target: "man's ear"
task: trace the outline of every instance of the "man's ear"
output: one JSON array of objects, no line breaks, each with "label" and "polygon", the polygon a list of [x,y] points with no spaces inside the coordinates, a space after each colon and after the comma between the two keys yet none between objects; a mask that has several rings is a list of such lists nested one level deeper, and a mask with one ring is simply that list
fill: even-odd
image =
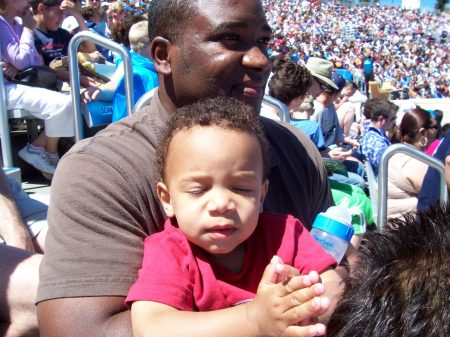
[{"label": "man's ear", "polygon": [[45,6],[43,3],[39,3],[37,9],[37,14],[42,14],[44,10]]},{"label": "man's ear", "polygon": [[167,187],[165,183],[161,182],[157,182],[157,194],[159,199],[162,204],[167,217],[174,217],[174,211],[171,202],[170,194]]},{"label": "man's ear", "polygon": [[264,211],[263,210],[263,204],[268,191],[269,184],[269,180],[267,179],[265,179],[262,184],[261,192],[260,205],[260,212]]},{"label": "man's ear", "polygon": [[151,43],[150,48],[151,58],[158,73],[164,75],[171,75],[171,65],[170,50],[173,46],[171,42],[165,38],[159,37],[155,37]]}]

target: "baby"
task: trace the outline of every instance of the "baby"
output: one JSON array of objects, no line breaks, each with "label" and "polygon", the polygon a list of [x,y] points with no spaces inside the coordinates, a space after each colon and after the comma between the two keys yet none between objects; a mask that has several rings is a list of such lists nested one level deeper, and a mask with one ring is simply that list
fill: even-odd
[{"label": "baby", "polygon": [[129,292],[126,303],[131,306],[134,336],[316,336],[325,334],[325,326],[315,320],[329,309],[330,303],[318,273],[325,280],[334,277],[336,261],[322,250],[299,221],[288,215],[260,213],[268,187],[268,148],[264,133],[257,117],[252,108],[237,100],[228,98],[214,98],[181,108],[173,115],[161,140],[158,152],[158,162],[161,179],[157,184],[157,194],[168,217],[163,231],[145,239],[144,258],[138,279]]}]

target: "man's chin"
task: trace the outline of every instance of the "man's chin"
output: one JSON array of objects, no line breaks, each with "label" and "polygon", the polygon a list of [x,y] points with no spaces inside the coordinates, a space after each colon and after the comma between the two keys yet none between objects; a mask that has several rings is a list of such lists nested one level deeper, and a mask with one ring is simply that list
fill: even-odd
[{"label": "man's chin", "polygon": [[262,101],[262,97],[251,97],[243,95],[238,95],[240,96],[230,96],[237,98],[252,107],[256,114],[259,115],[260,113]]}]

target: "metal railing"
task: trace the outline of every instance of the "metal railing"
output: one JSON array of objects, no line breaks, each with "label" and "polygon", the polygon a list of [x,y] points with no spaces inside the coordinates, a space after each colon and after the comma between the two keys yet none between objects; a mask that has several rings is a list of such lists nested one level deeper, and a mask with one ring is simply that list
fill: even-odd
[{"label": "metal railing", "polygon": [[145,106],[149,104],[157,88],[157,87],[147,92],[139,98],[134,107],[132,113],[134,113],[141,109]]},{"label": "metal railing", "polygon": [[289,123],[290,121],[290,115],[286,105],[277,99],[269,95],[264,95],[263,99],[263,103],[268,105],[273,108],[276,109],[279,114],[280,120],[284,122]]},{"label": "metal railing", "polygon": [[378,176],[378,212],[377,227],[379,231],[383,231],[385,223],[387,219],[387,203],[388,181],[388,163],[392,156],[397,153],[404,153],[416,159],[424,162],[438,171],[441,177],[440,192],[440,199],[441,203],[446,203],[448,199],[447,184],[446,185],[444,165],[438,160],[411,146],[403,144],[396,144],[389,146],[382,156],[380,162]]},{"label": "metal railing", "polygon": [[[8,114],[6,102],[6,96],[4,84],[4,76],[2,67],[0,67],[0,86],[1,84],[0,93],[0,128],[1,144],[3,165],[5,168],[9,168],[13,166],[11,146],[11,140],[9,130]],[[0,56],[1,54],[1,46],[0,48]]]},{"label": "metal railing", "polygon": [[75,129],[75,141],[77,142],[83,138],[82,117],[80,95],[80,89],[77,52],[80,44],[84,41],[88,40],[96,44],[114,51],[118,53],[122,56],[124,68],[124,78],[126,98],[126,104],[128,116],[132,113],[134,98],[132,75],[132,70],[131,57],[129,51],[121,45],[115,42],[91,32],[87,31],[83,31],[76,34],[71,40],[68,47],[70,82],[74,121]]}]

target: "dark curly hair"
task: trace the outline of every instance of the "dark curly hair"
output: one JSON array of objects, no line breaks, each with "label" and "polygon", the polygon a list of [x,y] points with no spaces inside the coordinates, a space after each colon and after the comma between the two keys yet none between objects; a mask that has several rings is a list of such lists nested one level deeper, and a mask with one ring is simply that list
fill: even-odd
[{"label": "dark curly hair", "polygon": [[226,129],[240,131],[247,133],[256,137],[260,145],[263,163],[263,178],[267,179],[269,170],[268,157],[268,147],[262,124],[260,122],[252,107],[239,100],[234,98],[217,97],[213,98],[203,99],[197,102],[178,109],[172,116],[167,125],[165,130],[159,140],[159,144],[157,148],[157,167],[161,179],[165,181],[165,173],[166,159],[170,144],[175,135],[181,131],[185,131],[197,126],[214,126]]},{"label": "dark curly hair", "polygon": [[388,220],[386,233],[367,233],[360,250],[360,261],[351,273],[350,279],[346,280],[346,288],[343,296],[327,325],[327,337],[378,337],[382,336],[397,337],[445,337],[450,335],[450,308],[449,304],[450,276],[450,232],[448,228],[450,221],[450,206],[437,206],[426,213],[406,213],[404,217]]},{"label": "dark curly hair", "polygon": [[312,77],[309,71],[305,66],[289,61],[279,65],[276,71],[268,84],[269,88],[269,94],[287,105],[295,98],[306,95],[312,83]]},{"label": "dark curly hair", "polygon": [[165,38],[172,42],[177,42],[177,41],[186,25],[198,10],[196,0],[154,0],[149,3],[147,10],[148,16],[148,26],[149,38],[151,42],[156,36],[158,36]]}]

